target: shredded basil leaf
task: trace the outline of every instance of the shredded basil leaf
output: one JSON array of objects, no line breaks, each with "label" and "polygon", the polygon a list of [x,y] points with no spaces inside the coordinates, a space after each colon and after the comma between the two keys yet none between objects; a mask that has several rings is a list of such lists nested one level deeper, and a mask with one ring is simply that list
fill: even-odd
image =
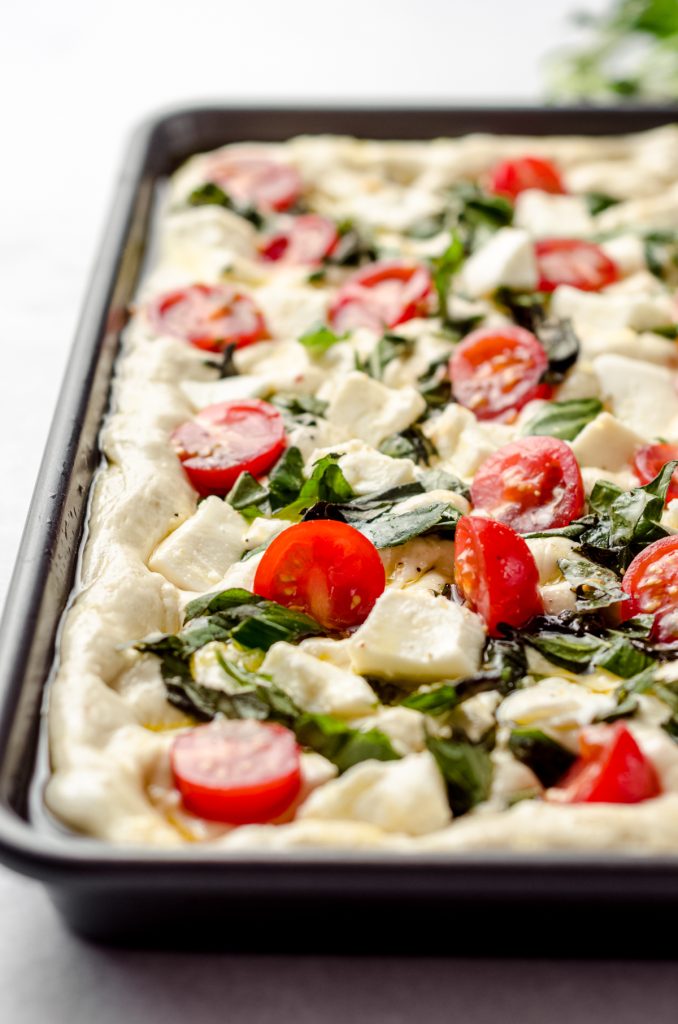
[{"label": "shredded basil leaf", "polygon": [[492,784],[493,766],[489,753],[483,746],[455,740],[438,738],[428,735],[426,742],[427,747],[435,759],[446,785],[450,806],[455,817],[461,815],[488,798]]},{"label": "shredded basil leaf", "polygon": [[358,363],[358,369],[377,380],[382,380],[385,368],[396,358],[409,355],[413,352],[415,345],[415,340],[392,333],[386,333],[379,340],[365,360]]},{"label": "shredded basil leaf", "polygon": [[420,428],[415,425],[400,433],[392,435],[384,440],[379,446],[379,451],[393,458],[408,458],[418,464],[429,465],[431,458],[437,454],[434,444],[423,434]]},{"label": "shredded basil leaf", "polygon": [[553,786],[559,782],[576,759],[575,755],[540,730],[527,728],[512,730],[509,739],[509,748],[514,757],[529,768],[545,788]]},{"label": "shredded basil leaf", "polygon": [[644,237],[644,251],[646,263],[651,273],[662,280],[674,280],[678,274],[678,231],[654,231],[647,233]]},{"label": "shredded basil leaf", "polygon": [[622,589],[620,578],[611,570],[583,558],[564,558],[557,561],[560,569],[576,595],[576,607],[578,611],[586,611],[608,607],[629,598]]},{"label": "shredded basil leaf", "polygon": [[429,409],[434,409],[448,405],[452,399],[452,386],[449,371],[449,357],[445,356],[432,362],[427,371],[418,378],[416,385],[420,393],[425,400]]},{"label": "shredded basil leaf", "polygon": [[338,342],[345,340],[347,335],[337,335],[332,329],[325,325],[321,324],[311,328],[299,337],[299,343],[309,350],[310,354],[315,356],[322,355]]},{"label": "shredded basil leaf", "polygon": [[618,204],[621,200],[608,194],[601,192],[593,191],[585,194],[583,197],[586,202],[590,215],[595,216],[613,206]]},{"label": "shredded basil leaf", "polygon": [[463,243],[458,233],[454,230],[451,234],[451,242],[441,255],[432,259],[433,280],[438,300],[438,314],[444,322],[448,317],[447,307],[448,296],[453,277],[458,273],[464,261],[465,255]]},{"label": "shredded basil leaf", "polygon": [[594,420],[603,408],[602,403],[597,399],[591,398],[562,401],[555,401],[546,403],[525,427],[523,432],[527,435],[546,435],[569,441],[574,440],[587,424]]},{"label": "shredded basil leaf", "polygon": [[264,223],[264,218],[254,207],[237,205],[223,189],[215,183],[207,182],[192,191],[187,200],[188,206],[217,205],[230,210],[252,223],[255,228],[260,229]]}]

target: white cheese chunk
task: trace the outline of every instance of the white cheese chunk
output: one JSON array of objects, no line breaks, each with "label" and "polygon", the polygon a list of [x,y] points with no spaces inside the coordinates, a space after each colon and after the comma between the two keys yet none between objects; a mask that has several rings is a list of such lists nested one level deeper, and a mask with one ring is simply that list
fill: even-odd
[{"label": "white cheese chunk", "polygon": [[326,412],[326,418],[331,424],[344,430],[346,438],[354,436],[377,448],[386,437],[406,429],[426,410],[426,402],[418,391],[411,387],[405,387],[394,391],[357,370],[343,377],[334,388]]},{"label": "white cheese chunk", "polygon": [[359,672],[415,684],[472,674],[478,667],[486,632],[479,617],[444,598],[435,597],[427,591],[385,590],[366,619],[351,639],[351,656],[354,669]]},{"label": "white cheese chunk", "polygon": [[598,377],[603,398],[610,402],[613,414],[627,425],[629,429],[648,439],[661,436],[671,440],[678,436],[678,395],[675,375],[664,368],[614,355],[602,355],[593,360],[593,368]]},{"label": "white cheese chunk", "polygon": [[642,437],[627,427],[618,419],[607,412],[603,412],[586,425],[572,443],[572,448],[580,466],[596,466],[607,472],[617,472],[628,468],[638,447],[644,443]]},{"label": "white cheese chunk", "polygon": [[607,332],[619,328],[630,328],[640,331],[671,324],[675,318],[671,302],[667,295],[648,296],[647,294],[616,292],[587,292],[562,284],[553,293],[551,308],[553,317],[571,319],[576,329]]},{"label": "white cheese chunk", "polygon": [[344,820],[368,822],[386,831],[414,835],[422,835],[444,827],[451,821],[451,815],[442,777],[432,756],[428,751],[408,755],[401,760],[387,762],[365,761],[349,769],[344,775],[314,791],[300,809],[298,817],[331,820]]},{"label": "white cheese chunk", "polygon": [[526,231],[513,228],[503,228],[498,231],[466,261],[460,276],[459,288],[473,298],[489,295],[501,286],[529,290],[534,289],[537,284],[537,269],[532,240]]},{"label": "white cheese chunk", "polygon": [[415,464],[408,458],[396,459],[381,453],[371,446],[359,441],[342,444],[342,449],[345,453],[339,459],[338,464],[350,486],[356,495],[364,495],[406,484],[416,481]]},{"label": "white cheese chunk", "polygon": [[545,613],[549,615],[558,615],[565,611],[574,611],[576,608],[576,595],[567,581],[563,581],[546,584],[540,587],[540,591]]},{"label": "white cheese chunk", "polygon": [[288,391],[305,394],[314,392],[326,377],[321,369],[313,363],[306,348],[295,340],[262,341],[239,349],[234,353],[234,360],[239,374],[252,375],[266,382],[269,391]]},{"label": "white cheese chunk", "polygon": [[436,570],[448,584],[454,580],[454,541],[431,537],[418,537],[395,547],[382,549],[380,552],[390,586],[401,588],[407,587],[432,570]]},{"label": "white cheese chunk", "polygon": [[540,585],[556,582],[562,579],[562,574],[558,565],[558,560],[572,557],[576,546],[574,542],[566,538],[557,537],[541,538],[528,539],[526,542],[538,568]]},{"label": "white cheese chunk", "polygon": [[421,751],[425,749],[426,733],[425,729],[426,717],[414,709],[396,705],[392,706],[381,707],[372,715],[355,720],[351,724],[361,730],[377,729],[389,737],[395,751],[403,756],[407,754]]},{"label": "white cheese chunk", "polygon": [[645,257],[643,241],[639,235],[630,233],[618,235],[600,243],[600,247],[615,263],[622,274],[627,275],[646,269]]},{"label": "white cheese chunk", "polygon": [[331,714],[346,717],[368,714],[377,705],[377,697],[366,681],[360,676],[334,665],[328,661],[322,661],[306,651],[285,642],[280,642],[273,645],[267,653],[261,668],[262,672],[271,676],[276,684],[287,693],[302,710],[322,714]]},{"label": "white cheese chunk", "polygon": [[239,558],[244,549],[244,535],[248,524],[228,503],[217,497],[211,495],[201,503],[195,513],[168,536],[156,549],[149,560],[149,568],[160,573],[174,585],[185,590],[204,591],[217,584],[228,570]]},{"label": "white cheese chunk", "polygon": [[393,512],[397,514],[403,514],[417,508],[424,507],[437,503],[449,504],[457,509],[463,514],[467,514],[470,510],[470,504],[467,499],[457,492],[445,489],[435,489],[421,494],[414,495],[400,502],[394,507]]},{"label": "white cheese chunk", "polygon": [[179,387],[195,411],[216,403],[227,401],[235,401],[252,398],[263,397],[270,392],[270,385],[267,378],[262,375],[244,374],[211,381],[200,381],[186,380],[180,382]]},{"label": "white cheese chunk", "polygon": [[583,686],[560,677],[548,677],[525,689],[517,690],[504,699],[497,711],[497,721],[504,725],[549,727],[555,729],[571,729],[589,724],[599,715],[609,712],[615,705],[614,695],[593,692]]},{"label": "white cheese chunk", "polygon": [[515,208],[514,223],[517,228],[522,228],[529,232],[534,238],[586,236],[594,231],[594,223],[584,199],[580,196],[552,194],[536,189],[528,189],[517,196]]}]

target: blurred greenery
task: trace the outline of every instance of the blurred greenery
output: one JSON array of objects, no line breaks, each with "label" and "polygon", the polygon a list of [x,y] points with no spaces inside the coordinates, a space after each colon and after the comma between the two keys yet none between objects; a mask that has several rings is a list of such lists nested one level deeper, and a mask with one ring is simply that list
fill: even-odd
[{"label": "blurred greenery", "polygon": [[596,15],[584,11],[574,15],[574,21],[583,31],[581,45],[555,52],[547,62],[547,88],[549,96],[556,101],[587,100],[592,102],[629,101],[678,101],[678,0],[615,0],[604,14]]}]

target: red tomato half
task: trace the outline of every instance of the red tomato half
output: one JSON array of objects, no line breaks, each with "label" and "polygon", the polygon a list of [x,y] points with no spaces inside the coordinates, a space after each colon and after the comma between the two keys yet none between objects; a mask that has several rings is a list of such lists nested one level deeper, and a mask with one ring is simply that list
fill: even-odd
[{"label": "red tomato half", "polygon": [[[664,465],[668,462],[678,459],[678,444],[660,443],[643,445],[634,453],[633,468],[642,485],[649,483],[659,474]],[[666,499],[667,503],[672,500],[678,498],[678,468],[673,475],[669,487]]]},{"label": "red tomato half", "polygon": [[254,207],[264,212],[288,210],[299,198],[302,190],[302,181],[296,169],[291,166],[266,157],[233,153],[216,155],[209,163],[206,170],[206,179],[220,186],[237,205]]},{"label": "red tomato half", "polygon": [[560,174],[556,166],[547,159],[525,156],[526,157],[504,160],[491,171],[488,187],[490,192],[515,200],[518,194],[529,189],[537,189],[548,193],[561,194],[567,193]]},{"label": "red tomato half", "polygon": [[299,792],[301,781],[299,748],[293,733],[280,725],[251,720],[216,720],[179,735],[173,743],[170,756],[173,775],[185,806],[191,813],[207,819],[233,824],[262,823],[276,818],[287,809]]},{"label": "red tomato half", "polygon": [[431,273],[424,265],[398,260],[370,263],[356,272],[340,287],[330,304],[328,315],[331,324],[339,333],[359,327],[368,327],[376,331],[394,327],[412,318],[429,315],[431,311],[433,289]]},{"label": "red tomato half", "polygon": [[585,493],[580,469],[572,450],[564,441],[546,436],[532,436],[505,445],[484,461],[471,484],[471,495],[474,508],[522,533],[566,526],[585,512]]},{"label": "red tomato half", "polygon": [[201,495],[226,494],[243,471],[258,476],[268,471],[284,451],[286,443],[283,417],[273,405],[259,399],[216,403],[201,410],[194,419],[183,424],[174,430],[171,436],[172,444],[192,484]]},{"label": "red tomato half", "polygon": [[622,580],[622,588],[632,599],[622,603],[623,617],[628,618],[638,614],[655,614],[652,639],[664,643],[678,642],[678,534],[657,540],[649,545],[633,559]]},{"label": "red tomato half", "polygon": [[581,756],[573,765],[560,784],[548,792],[548,798],[558,802],[635,803],[660,795],[661,787],[654,765],[645,757],[626,725],[620,721],[611,726],[595,725],[582,730],[579,740]]},{"label": "red tomato half", "polygon": [[458,521],[455,537],[455,582],[466,601],[485,621],[490,635],[500,635],[498,627],[501,622],[519,628],[535,616],[543,613],[543,605],[538,587],[539,575],[535,561],[526,542],[509,527],[497,521],[477,516],[464,516]]},{"label": "red tomato half", "polygon": [[573,239],[556,238],[542,240],[535,243],[535,252],[539,277],[538,290],[552,293],[559,285],[567,285],[585,291],[598,291],[618,281],[620,277],[618,267],[599,246],[589,242]]},{"label": "red tomato half", "polygon": [[544,348],[532,333],[517,325],[498,328],[483,328],[469,333],[456,348],[450,362],[449,370],[454,398],[462,405],[474,412],[479,419],[509,419],[528,402],[537,398],[549,398],[552,393],[552,386],[540,383],[548,367],[548,361]]},{"label": "red tomato half", "polygon": [[148,308],[148,315],[154,327],[159,333],[172,335],[187,341],[202,350],[221,352],[230,343],[240,348],[269,337],[263,316],[251,298],[228,285],[212,285],[196,284],[164,295],[152,301]]},{"label": "red tomato half", "polygon": [[265,239],[260,248],[262,259],[290,264],[317,265],[333,251],[338,241],[339,237],[335,224],[328,219],[316,214],[307,214],[295,218],[287,229]]},{"label": "red tomato half", "polygon": [[356,529],[344,523],[327,520],[301,522],[288,528],[275,538],[266,550],[256,572],[253,590],[259,595],[310,615],[326,628],[332,630],[344,630],[362,623],[385,588],[385,573],[381,559],[374,545]]}]

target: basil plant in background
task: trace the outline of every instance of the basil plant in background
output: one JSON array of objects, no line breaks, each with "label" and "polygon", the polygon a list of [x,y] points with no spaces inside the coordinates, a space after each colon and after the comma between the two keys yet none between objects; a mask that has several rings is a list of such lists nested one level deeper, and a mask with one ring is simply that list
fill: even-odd
[{"label": "basil plant in background", "polygon": [[652,101],[667,102],[678,101],[678,0],[613,0],[605,13],[599,14],[583,11],[574,15],[574,21],[582,30],[582,40],[578,46],[558,51],[552,55],[547,64],[547,93],[556,101],[587,100],[597,102]]}]

